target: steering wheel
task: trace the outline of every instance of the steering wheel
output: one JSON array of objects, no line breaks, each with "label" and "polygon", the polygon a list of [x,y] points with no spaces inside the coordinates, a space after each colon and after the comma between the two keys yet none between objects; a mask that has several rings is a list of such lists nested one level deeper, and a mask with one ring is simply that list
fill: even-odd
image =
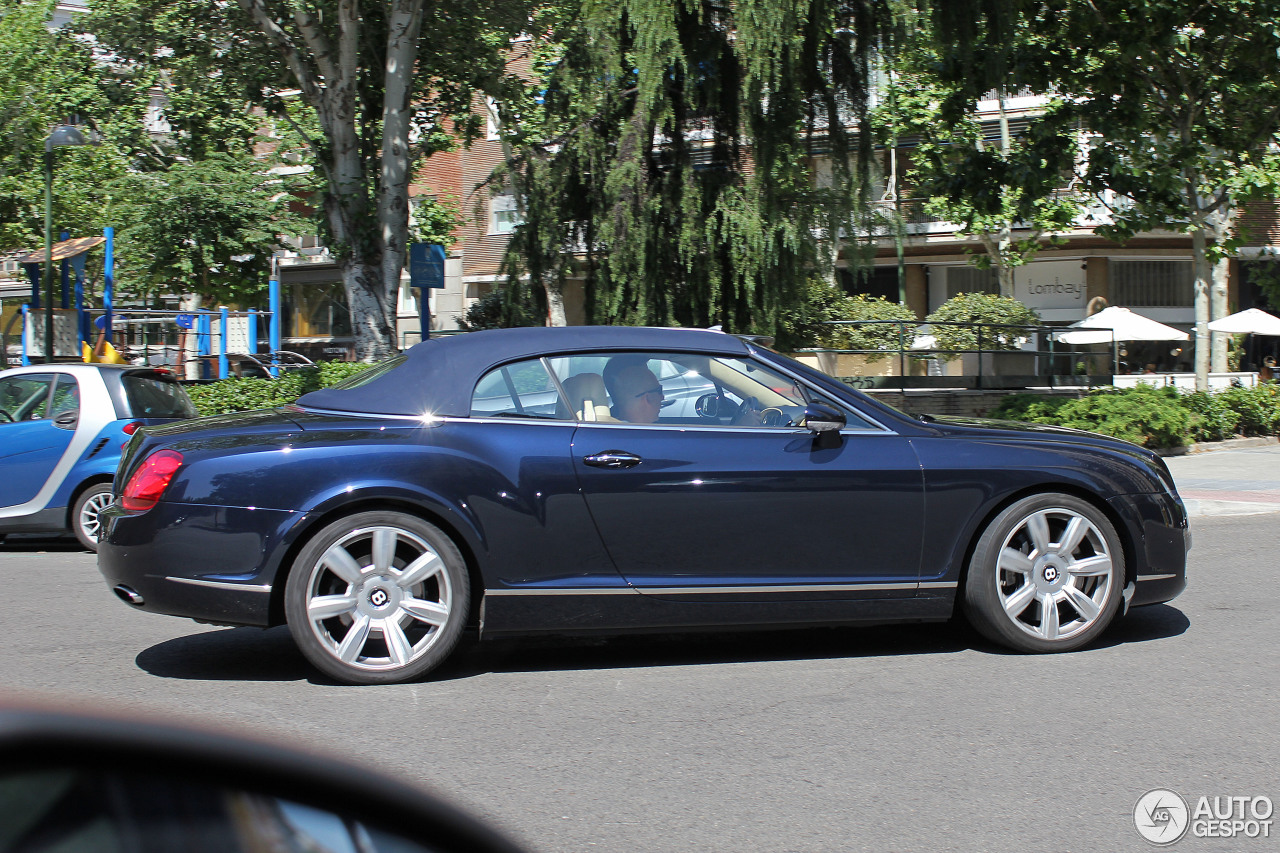
[{"label": "steering wheel", "polygon": [[14,422],[14,419],[6,409],[0,409],[0,415],[2,415],[4,420],[8,422]]}]

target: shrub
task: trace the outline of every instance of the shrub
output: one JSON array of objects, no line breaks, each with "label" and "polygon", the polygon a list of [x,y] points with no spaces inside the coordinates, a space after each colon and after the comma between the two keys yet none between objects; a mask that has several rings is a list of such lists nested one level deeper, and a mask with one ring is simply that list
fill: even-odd
[{"label": "shrub", "polygon": [[290,404],[305,393],[334,385],[372,365],[355,362],[323,362],[312,366],[284,372],[276,379],[252,378],[231,378],[211,383],[186,386],[187,391],[199,413],[205,416],[273,407]]},{"label": "shrub", "polygon": [[952,323],[985,324],[981,331],[982,350],[1018,350],[1029,333],[1020,327],[1041,325],[1039,315],[1019,300],[984,293],[970,292],[960,294],[946,301],[927,317],[925,322],[930,324],[940,356],[949,360],[957,357],[961,352],[979,350],[979,329],[972,326],[948,325]]},{"label": "shrub", "polygon": [[830,348],[871,351],[865,355],[868,361],[873,361],[887,356],[889,352],[897,352],[902,344],[901,336],[906,335],[906,347],[910,347],[918,320],[911,309],[899,303],[889,301],[882,297],[869,297],[863,294],[845,298],[834,320],[858,321],[895,321],[869,323],[865,325],[836,325],[827,327],[823,343]]},{"label": "shrub", "polygon": [[1215,395],[1223,404],[1238,414],[1238,423],[1236,429],[1242,434],[1248,436],[1271,436],[1280,432],[1280,392],[1275,384],[1266,383],[1252,388],[1237,387],[1228,389]]},{"label": "shrub", "polygon": [[1196,441],[1218,441],[1227,439],[1235,435],[1241,414],[1231,408],[1221,395],[1202,392],[1195,392],[1184,395],[1181,400],[1183,406],[1193,414],[1192,429],[1192,438]]},{"label": "shrub", "polygon": [[992,417],[1061,426],[1105,434],[1152,448],[1179,446],[1188,443],[1192,434],[1193,414],[1182,402],[1176,390],[1139,385],[1134,388],[1097,390],[1079,398],[1051,398],[1028,394],[1012,395],[991,412]]},{"label": "shrub", "polygon": [[1004,397],[1000,404],[988,414],[994,418],[1015,421],[1048,424],[1058,424],[1057,411],[1071,399],[1064,397],[1049,397],[1032,394],[1014,394]]},{"label": "shrub", "polygon": [[1174,447],[1190,443],[1192,428],[1192,414],[1181,402],[1179,392],[1171,388],[1158,389],[1145,385],[1123,390],[1113,389],[1092,392],[1084,397],[1069,401],[1058,410],[1061,425],[1106,434],[1152,448]]}]

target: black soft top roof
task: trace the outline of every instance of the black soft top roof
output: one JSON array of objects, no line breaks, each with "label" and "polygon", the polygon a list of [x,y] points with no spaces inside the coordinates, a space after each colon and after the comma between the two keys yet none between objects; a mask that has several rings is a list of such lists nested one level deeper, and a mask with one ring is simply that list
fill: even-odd
[{"label": "black soft top roof", "polygon": [[488,371],[501,364],[546,355],[600,351],[689,351],[720,355],[745,355],[752,350],[738,337],[709,330],[606,326],[578,326],[574,327],[538,327],[492,330],[432,338],[405,351],[398,365],[367,382],[348,389],[324,389],[303,395],[297,404],[306,408],[347,412],[411,416],[430,414],[445,416],[468,416],[476,382]]}]

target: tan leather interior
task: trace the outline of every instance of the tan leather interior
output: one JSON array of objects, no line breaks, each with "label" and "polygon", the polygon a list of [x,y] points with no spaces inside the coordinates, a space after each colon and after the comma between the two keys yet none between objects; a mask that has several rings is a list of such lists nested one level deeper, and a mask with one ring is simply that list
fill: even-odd
[{"label": "tan leather interior", "polygon": [[594,373],[581,373],[564,380],[563,385],[575,418],[581,421],[591,422],[595,421],[616,422],[610,413],[605,385],[601,375]]}]

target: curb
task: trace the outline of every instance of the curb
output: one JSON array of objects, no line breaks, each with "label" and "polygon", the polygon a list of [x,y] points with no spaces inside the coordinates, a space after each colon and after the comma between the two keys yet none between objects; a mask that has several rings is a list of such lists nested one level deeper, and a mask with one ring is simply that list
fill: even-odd
[{"label": "curb", "polygon": [[1271,436],[1232,439],[1216,442],[1207,442],[1195,443],[1191,445],[1159,449],[1154,452],[1163,457],[1172,457],[1211,452],[1221,450],[1234,450],[1270,446],[1280,444],[1280,437]]}]

